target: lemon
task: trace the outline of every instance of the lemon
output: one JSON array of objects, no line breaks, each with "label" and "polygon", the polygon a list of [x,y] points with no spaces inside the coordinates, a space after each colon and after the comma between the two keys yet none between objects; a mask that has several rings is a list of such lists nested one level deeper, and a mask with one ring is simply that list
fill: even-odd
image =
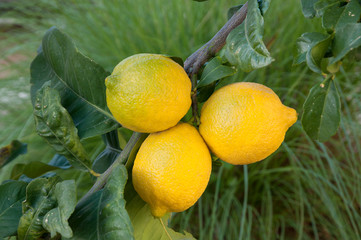
[{"label": "lemon", "polygon": [[154,54],[138,54],[127,58],[120,62],[114,69],[111,75],[105,79],[106,89],[106,98],[108,107],[115,118],[122,126],[134,131],[150,133],[164,130],[176,125],[187,112],[191,104],[191,82],[183,68],[178,64],[169,58],[162,55]]},{"label": "lemon", "polygon": [[211,172],[211,158],[210,153],[205,143],[196,128],[186,123],[180,123],[176,126],[164,131],[150,134],[141,146],[134,162],[132,173],[132,180],[135,189],[142,199],[149,204],[153,215],[156,217],[161,217],[168,212],[180,212],[185,210],[192,206],[200,197],[204,191],[208,183]]},{"label": "lemon", "polygon": [[217,157],[229,163],[237,165],[248,164],[262,160],[277,150],[283,141],[286,132],[297,120],[297,114],[295,110],[283,105],[277,95],[269,88],[261,84],[246,82],[241,82],[228,85],[221,88],[212,94],[210,98],[206,101],[201,110],[200,124],[199,131],[210,149]]}]

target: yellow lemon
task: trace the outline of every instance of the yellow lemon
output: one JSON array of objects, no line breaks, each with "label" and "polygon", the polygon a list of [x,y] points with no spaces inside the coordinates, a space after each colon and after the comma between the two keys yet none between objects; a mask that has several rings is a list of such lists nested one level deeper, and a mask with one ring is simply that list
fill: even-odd
[{"label": "yellow lemon", "polygon": [[201,110],[201,114],[199,131],[210,149],[217,157],[229,163],[239,165],[244,164],[248,164],[262,160],[277,150],[283,141],[286,132],[297,120],[297,114],[295,110],[283,105],[277,95],[269,88],[261,84],[246,82],[241,82],[228,85],[219,89],[206,101]]},{"label": "yellow lemon", "polygon": [[196,203],[204,191],[208,183],[211,172],[211,158],[210,153],[205,143],[196,128],[186,123],[180,123],[176,126],[164,131],[150,134],[141,146],[134,162],[132,173],[132,180],[135,189],[142,199],[149,204],[153,215],[156,217],[161,217],[168,212],[180,212],[187,209]]},{"label": "yellow lemon", "polygon": [[178,64],[169,58],[162,55],[152,54],[138,54],[127,58],[120,62],[114,69],[111,75],[105,80],[107,105],[116,120],[123,126],[134,131],[151,133],[167,129],[176,125],[187,112],[191,104],[191,82],[183,68]]}]

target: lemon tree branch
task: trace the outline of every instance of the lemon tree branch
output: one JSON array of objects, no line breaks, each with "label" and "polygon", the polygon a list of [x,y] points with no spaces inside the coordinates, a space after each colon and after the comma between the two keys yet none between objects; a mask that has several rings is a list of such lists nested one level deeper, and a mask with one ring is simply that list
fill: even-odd
[{"label": "lemon tree branch", "polygon": [[219,51],[220,51],[225,44],[226,43],[226,39],[230,32],[244,21],[246,17],[248,4],[247,1],[229,20],[215,35],[213,38],[195,52],[185,60],[184,67],[192,82],[192,96],[191,94],[192,102],[192,109],[194,125],[198,126],[199,124],[198,108],[197,95],[197,74],[202,66],[212,57]]},{"label": "lemon tree branch", "polygon": [[200,68],[212,57],[219,51],[220,51],[225,44],[226,43],[226,39],[230,32],[244,21],[246,17],[248,4],[247,1],[229,20],[215,35],[213,38],[195,52],[185,60],[184,67],[185,70],[188,74],[190,76],[197,74]]},{"label": "lemon tree branch", "polygon": [[122,151],[110,167],[102,174],[97,178],[97,180],[90,190],[86,193],[80,201],[80,202],[84,200],[88,197],[93,193],[101,189],[105,184],[114,168],[115,168],[120,164],[124,163],[125,161],[129,156],[133,148],[136,144],[138,140],[142,135],[142,133],[134,132],[133,133],[130,139]]},{"label": "lemon tree branch", "polygon": [[197,87],[196,89],[197,83],[197,75],[195,74],[193,75],[191,75],[192,89],[191,95],[192,103],[192,108],[193,122],[196,127],[198,127],[200,123],[199,117],[198,114],[198,110],[197,93]]}]

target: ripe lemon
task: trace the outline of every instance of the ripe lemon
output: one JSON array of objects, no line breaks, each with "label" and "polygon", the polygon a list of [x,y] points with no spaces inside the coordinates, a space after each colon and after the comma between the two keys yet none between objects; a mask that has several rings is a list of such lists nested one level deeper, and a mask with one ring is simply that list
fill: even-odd
[{"label": "ripe lemon", "polygon": [[248,164],[262,160],[277,150],[283,141],[286,132],[297,120],[297,114],[295,110],[283,105],[277,95],[269,88],[261,84],[246,82],[241,82],[228,85],[219,89],[206,101],[201,110],[200,125],[199,129],[201,134],[211,151],[219,158],[229,163],[237,165]]},{"label": "ripe lemon", "polygon": [[183,68],[171,59],[161,55],[153,54],[138,54],[127,58],[120,62],[114,69],[111,75],[105,79],[107,105],[113,115],[118,122],[125,127],[134,131],[151,133],[167,129],[176,125],[187,112],[191,104],[191,82]]},{"label": "ripe lemon", "polygon": [[168,212],[180,212],[185,210],[192,206],[200,197],[204,191],[208,183],[211,172],[211,158],[210,153],[205,143],[196,128],[186,123],[179,123],[178,125],[162,132],[154,133],[150,134],[141,146],[134,162],[132,173],[133,184],[135,189],[142,199],[149,204],[153,215],[156,217],[161,217]]}]

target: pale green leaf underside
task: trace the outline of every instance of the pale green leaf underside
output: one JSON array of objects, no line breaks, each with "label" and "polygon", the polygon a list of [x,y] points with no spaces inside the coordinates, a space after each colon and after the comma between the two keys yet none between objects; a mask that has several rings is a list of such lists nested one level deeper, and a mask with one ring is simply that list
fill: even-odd
[{"label": "pale green leaf underside", "polygon": [[73,233],[68,223],[68,220],[75,208],[77,200],[76,197],[76,186],[74,180],[69,180],[58,183],[55,187],[54,196],[57,201],[57,207],[51,210],[44,216],[43,221],[43,226],[47,231],[51,233],[51,237],[53,237],[58,233],[64,237],[71,237]]},{"label": "pale green leaf underside", "polygon": [[19,222],[18,232],[18,236],[19,240],[26,240],[39,239],[46,231],[42,225],[42,221],[45,214],[54,207],[56,203],[55,200],[51,199],[52,191],[55,186],[61,179],[57,177],[47,179],[41,178],[36,179],[29,183],[26,189],[26,199],[23,203],[23,214]]},{"label": "pale green leaf underside", "polygon": [[56,152],[65,156],[74,167],[85,170],[88,170],[91,163],[89,158],[77,134],[77,130],[73,122],[71,117],[65,108],[63,108],[60,102],[60,97],[58,91],[49,87],[49,84],[45,84],[37,93],[34,108],[34,116],[37,133],[42,137],[54,148]]},{"label": "pale green leaf underside", "polygon": [[314,4],[319,0],[301,0],[302,6],[302,11],[305,17],[308,18],[313,18],[315,16],[316,12],[315,8],[314,10]]},{"label": "pale green leaf underside", "polygon": [[236,66],[242,70],[248,72],[258,68],[264,67],[270,64],[274,59],[271,57],[269,52],[264,44],[262,39],[263,35],[263,29],[264,21],[260,11],[259,6],[256,0],[249,0],[248,3],[248,7],[247,16],[244,22],[237,27],[228,35],[224,49],[222,53],[225,57],[231,64]]},{"label": "pale green leaf underside", "polygon": [[18,231],[18,236],[20,240],[30,240],[41,239],[42,235],[50,231],[53,237],[57,232],[66,236],[71,236],[72,232],[67,223],[67,220],[74,210],[76,203],[75,184],[74,180],[63,181],[62,183],[60,177],[52,177],[48,179],[40,178],[34,180],[29,183],[26,189],[26,199],[23,203],[23,215],[20,219]]}]

